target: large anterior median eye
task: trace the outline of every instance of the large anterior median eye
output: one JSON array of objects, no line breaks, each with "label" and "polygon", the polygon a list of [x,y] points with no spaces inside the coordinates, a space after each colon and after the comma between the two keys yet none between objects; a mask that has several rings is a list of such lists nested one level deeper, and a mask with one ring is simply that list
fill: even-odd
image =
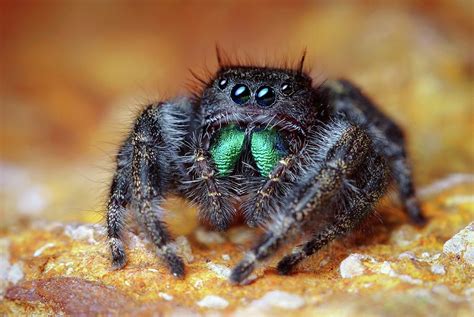
[{"label": "large anterior median eye", "polygon": [[240,105],[245,104],[250,98],[251,94],[250,89],[246,86],[242,84],[237,84],[232,88],[231,95],[232,100],[236,103]]},{"label": "large anterior median eye", "polygon": [[261,87],[257,90],[255,98],[257,102],[260,106],[267,107],[271,106],[274,103],[275,99],[275,94],[272,88],[268,86],[264,86],[262,87]]}]

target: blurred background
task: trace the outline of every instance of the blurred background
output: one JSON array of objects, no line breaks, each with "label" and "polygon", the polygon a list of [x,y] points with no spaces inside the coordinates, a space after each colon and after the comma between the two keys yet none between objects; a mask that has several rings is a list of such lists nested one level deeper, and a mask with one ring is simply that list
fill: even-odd
[{"label": "blurred background", "polygon": [[474,148],[473,83],[474,60],[473,49],[474,2],[467,0],[406,1],[96,1],[89,0],[51,1],[2,1],[0,5],[0,130],[0,227],[33,219],[98,222],[113,168],[113,155],[141,106],[149,102],[184,94],[191,80],[190,69],[198,73],[216,69],[215,48],[216,44],[232,55],[262,62],[297,58],[307,48],[307,63],[314,78],[345,77],[354,81],[406,130],[418,184],[422,187],[439,178],[452,173],[473,171]]}]

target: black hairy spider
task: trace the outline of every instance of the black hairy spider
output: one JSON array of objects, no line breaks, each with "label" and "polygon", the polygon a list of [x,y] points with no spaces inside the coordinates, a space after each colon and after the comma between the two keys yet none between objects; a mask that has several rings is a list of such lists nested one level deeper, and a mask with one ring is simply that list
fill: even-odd
[{"label": "black hairy spider", "polygon": [[158,253],[176,278],[184,275],[183,260],[175,254],[172,239],[162,219],[162,202],[168,194],[175,194],[190,200],[200,206],[200,218],[218,230],[226,230],[238,214],[242,215],[249,226],[261,225],[267,230],[261,239],[232,271],[230,279],[234,283],[242,283],[258,263],[268,258],[292,237],[305,234],[307,241],[294,249],[279,262],[277,268],[279,273],[287,275],[296,264],[336,238],[346,234],[371,213],[392,179],[398,187],[403,205],[410,218],[419,225],[425,222],[416,197],[402,131],[391,119],[386,116],[357,88],[347,80],[327,81],[315,88],[310,77],[303,70],[304,56],[296,68],[280,67],[235,66],[219,59],[220,68],[196,96],[155,103],[146,107],[136,120],[132,130],[117,154],[117,168],[111,185],[108,203],[107,224],[113,267],[120,268],[126,264],[126,258],[122,236],[126,209],[129,205],[135,212],[141,227],[156,246]]}]

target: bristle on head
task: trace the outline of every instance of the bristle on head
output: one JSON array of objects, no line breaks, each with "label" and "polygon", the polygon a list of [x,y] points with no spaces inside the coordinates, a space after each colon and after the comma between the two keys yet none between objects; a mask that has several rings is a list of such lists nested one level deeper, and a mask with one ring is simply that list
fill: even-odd
[{"label": "bristle on head", "polygon": [[303,72],[304,66],[304,64],[307,52],[306,47],[303,52],[299,62],[298,69],[297,69],[300,74],[304,73]]},{"label": "bristle on head", "polygon": [[306,48],[304,49],[300,58],[296,61],[289,58],[287,56],[270,58],[267,57],[259,61],[255,57],[245,56],[245,58],[240,58],[236,56],[232,56],[224,50],[218,45],[215,47],[217,63],[220,71],[235,67],[260,67],[281,69],[290,70],[294,71],[302,75],[305,71],[305,63],[307,52]]}]

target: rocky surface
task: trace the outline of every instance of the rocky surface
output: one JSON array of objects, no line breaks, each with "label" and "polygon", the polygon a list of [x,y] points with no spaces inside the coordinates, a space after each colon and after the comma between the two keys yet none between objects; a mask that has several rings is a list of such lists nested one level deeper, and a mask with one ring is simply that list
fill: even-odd
[{"label": "rocky surface", "polygon": [[474,201],[462,199],[473,183],[456,183],[430,196],[424,207],[430,222],[422,229],[406,224],[402,213],[386,202],[379,207],[379,217],[373,217],[351,236],[334,243],[300,265],[292,276],[279,276],[275,271],[275,260],[270,261],[269,266],[258,270],[246,286],[231,286],[227,280],[230,269],[242,256],[242,250],[252,244],[252,239],[234,241],[237,232],[249,238],[255,237],[257,232],[237,227],[226,233],[211,233],[200,227],[189,235],[177,237],[177,248],[187,263],[187,276],[181,280],[174,279],[157,258],[150,243],[140,235],[130,232],[127,237],[129,261],[124,269],[112,272],[103,229],[100,225],[35,222],[26,227],[13,228],[2,237],[1,277],[2,312],[14,315],[29,313],[104,314],[128,313],[133,314],[173,313],[194,314],[208,313],[212,311],[239,316],[258,315],[284,315],[288,311],[312,314],[347,314],[398,315],[404,311],[414,315],[422,315],[428,310],[439,316],[452,314],[467,315],[474,309],[474,267],[472,262]]}]

